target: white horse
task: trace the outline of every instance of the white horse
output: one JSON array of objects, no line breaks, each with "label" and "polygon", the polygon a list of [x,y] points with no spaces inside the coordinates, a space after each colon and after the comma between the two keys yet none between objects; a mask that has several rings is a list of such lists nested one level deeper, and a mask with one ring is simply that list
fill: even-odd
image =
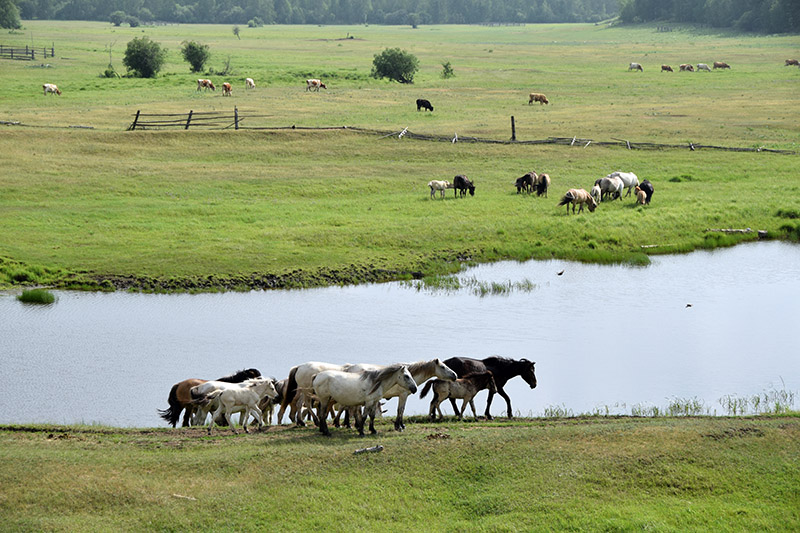
[{"label": "white horse", "polygon": [[[457,379],[457,374],[438,359],[435,359],[407,364],[408,368],[417,386],[434,377],[447,381],[451,381]],[[397,415],[394,425],[396,431],[403,431],[405,427],[403,420],[403,416],[408,397],[411,393],[408,389],[398,385],[384,391],[383,398],[388,399],[398,397],[398,404]],[[345,371],[360,373],[366,371],[383,370],[386,366],[371,364],[357,364],[355,365],[346,365]]]},{"label": "white horse", "polygon": [[433,180],[428,183],[430,190],[430,194],[431,198],[434,198],[435,191],[439,191],[442,198],[444,198],[446,189],[454,187],[448,181],[444,180]]},{"label": "white horse", "polygon": [[257,404],[266,396],[276,398],[277,394],[271,378],[255,378],[229,387],[217,389],[206,396],[209,401],[218,400],[218,406],[212,414],[207,433],[210,435],[216,419],[219,414],[223,413],[228,424],[234,433],[238,433],[231,420],[231,413],[244,410],[241,420],[244,431],[248,433],[248,423],[251,412],[257,421],[259,431],[263,426],[262,413]]},{"label": "white horse", "polygon": [[712,72],[711,71],[710,67],[706,64],[702,63],[698,63],[700,64],[697,64],[697,72],[704,70],[710,72]]},{"label": "white horse", "polygon": [[627,188],[627,192],[624,196],[630,196],[632,191],[635,187],[639,186],[639,181],[637,176],[633,173],[629,172],[615,171],[605,177],[611,178],[612,177],[617,177],[621,179],[623,183],[623,187]]},{"label": "white horse", "polygon": [[[198,426],[205,425],[209,413],[214,412],[219,406],[219,397],[215,395],[215,391],[219,391],[238,388],[242,383],[252,383],[254,379],[268,379],[275,388],[276,382],[273,378],[253,378],[240,382],[235,383],[213,380],[207,381],[191,388],[190,393],[191,401],[194,406],[195,411],[192,420],[192,426]],[[231,414],[240,413],[240,424],[244,424],[244,406],[237,409],[233,410]],[[216,417],[215,423],[219,425],[221,419]]]},{"label": "white horse", "polygon": [[293,367],[290,371],[283,400],[278,415],[277,423],[280,424],[287,406],[290,406],[289,420],[294,421],[298,426],[304,426],[305,424],[302,419],[303,407],[311,408],[312,379],[317,373],[327,370],[343,370],[343,365],[321,362],[312,361]]},{"label": "white horse", "polygon": [[608,176],[597,180],[596,179],[595,185],[600,187],[601,193],[601,200],[611,198],[612,200],[617,199],[621,199],[624,186],[622,179],[616,176],[612,177]]},{"label": "white horse", "polygon": [[600,185],[594,185],[591,189],[590,193],[591,197],[595,200],[596,203],[600,203],[601,199],[601,190],[599,186]]},{"label": "white horse", "polygon": [[356,427],[360,435],[364,435],[364,416],[370,416],[369,428],[371,433],[376,433],[374,426],[374,420],[379,402],[384,397],[384,392],[396,386],[406,389],[412,394],[417,391],[417,386],[407,366],[402,364],[394,364],[382,369],[355,373],[332,370],[323,371],[314,376],[312,384],[314,392],[319,402],[318,413],[320,431],[325,435],[330,435],[327,423],[327,414],[329,405],[334,402],[344,407],[355,407],[364,406],[364,412],[362,416],[360,409],[355,409]]}]

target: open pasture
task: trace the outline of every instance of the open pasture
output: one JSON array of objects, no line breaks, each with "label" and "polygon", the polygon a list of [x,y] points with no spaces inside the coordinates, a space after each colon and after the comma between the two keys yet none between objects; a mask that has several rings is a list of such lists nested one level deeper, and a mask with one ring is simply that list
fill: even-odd
[{"label": "open pasture", "polygon": [[[0,119],[32,126],[4,126],[0,140],[0,175],[0,250],[7,259],[92,274],[183,279],[213,275],[240,281],[254,273],[280,275],[299,270],[301,284],[359,281],[358,271],[391,271],[386,277],[446,271],[450,261],[563,257],[599,261],[647,262],[642,246],[649,252],[687,251],[697,247],[730,244],[741,238],[706,234],[705,229],[751,227],[779,236],[787,220],[776,213],[800,211],[796,182],[797,155],[678,150],[629,151],[619,148],[434,143],[338,131],[125,131],[135,112],[178,113],[240,109],[241,114],[270,115],[243,126],[354,126],[379,130],[508,139],[513,114],[519,141],[555,136],[673,143],[695,143],[796,150],[800,141],[800,68],[783,66],[784,59],[796,56],[797,37],[752,37],[684,31],[657,34],[652,27],[614,28],[590,25],[533,25],[518,27],[283,27],[243,28],[238,41],[228,25],[179,25],[132,28],[85,22],[27,21],[24,33],[3,35],[3,44],[55,44],[56,55],[49,68],[23,61],[3,61]],[[594,180],[616,170],[632,171],[656,184],[653,205],[640,207],[632,199],[604,204],[594,213],[567,217],[555,204],[568,187],[590,188]],[[127,41],[146,34],[168,49],[167,62],[156,79],[101,78],[110,58],[119,72]],[[421,69],[411,86],[369,78],[372,56],[386,47],[401,47],[420,57]],[[210,69],[219,70],[229,57],[233,74],[191,73],[179,54],[183,39],[211,45]],[[449,179],[464,173],[477,184],[475,197],[430,201],[426,184],[432,179]],[[515,195],[514,180],[529,170],[549,173],[553,180],[548,199]],[[660,73],[660,64],[726,61],[733,69],[708,73]],[[233,96],[195,91],[199,76],[233,83]],[[305,92],[305,78],[322,78],[328,90]],[[547,94],[550,105],[527,105],[530,91]],[[451,61],[457,77],[446,80],[439,77],[443,61]],[[415,99],[430,99],[436,112],[416,112]],[[64,94],[43,96],[41,85],[55,82]],[[644,65],[644,73],[626,70],[633,60]],[[244,91],[247,76],[256,80],[257,88]],[[93,130],[65,128],[72,125],[93,126]]]}]

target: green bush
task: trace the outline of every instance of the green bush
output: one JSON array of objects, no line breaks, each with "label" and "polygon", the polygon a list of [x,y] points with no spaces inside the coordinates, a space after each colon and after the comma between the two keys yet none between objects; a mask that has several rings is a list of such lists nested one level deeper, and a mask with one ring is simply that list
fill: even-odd
[{"label": "green bush", "polygon": [[30,290],[25,290],[17,297],[19,301],[26,303],[45,304],[51,304],[55,302],[55,296],[49,291],[42,289],[32,289]]},{"label": "green bush", "polygon": [[398,48],[389,49],[387,48],[380,54],[374,55],[373,65],[371,76],[377,79],[386,78],[403,83],[413,83],[413,78],[419,67],[419,61],[417,57],[412,54]]},{"label": "green bush", "polygon": [[209,46],[198,43],[194,41],[184,41],[181,52],[184,60],[190,64],[191,68],[191,72],[201,72],[210,57]]},{"label": "green bush", "polygon": [[129,72],[133,72],[137,77],[148,78],[154,78],[161,68],[166,58],[166,50],[162,50],[159,44],[145,36],[140,38],[135,38],[128,43],[123,60],[123,63]]}]

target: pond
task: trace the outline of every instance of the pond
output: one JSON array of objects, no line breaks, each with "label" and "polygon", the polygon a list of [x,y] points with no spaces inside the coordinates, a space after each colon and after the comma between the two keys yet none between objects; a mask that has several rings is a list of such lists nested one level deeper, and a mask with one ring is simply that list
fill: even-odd
[{"label": "pond", "polygon": [[[78,423],[141,427],[164,426],[156,411],[167,407],[167,394],[174,383],[190,377],[214,378],[254,366],[264,374],[285,378],[293,365],[308,361],[393,363],[459,355],[480,358],[494,354],[535,361],[539,386],[532,390],[518,377],[507,386],[516,414],[536,417],[550,412],[630,414],[635,407],[663,407],[676,399],[701,402],[708,413],[727,414],[718,401],[726,395],[749,396],[776,389],[795,391],[800,388],[800,361],[795,352],[800,301],[800,246],[777,242],[762,242],[676,256],[654,256],[649,267],[599,266],[560,261],[504,262],[467,269],[459,276],[466,288],[451,292],[420,289],[401,283],[303,290],[188,295],[58,292],[55,305],[21,304],[12,293],[0,293],[0,406],[0,423]],[[410,398],[406,413],[426,414],[428,399]],[[480,295],[480,288],[490,283],[513,285],[511,291]],[[503,399],[493,402],[492,414],[503,414]],[[477,396],[477,408],[484,411],[486,392]],[[396,399],[387,406],[394,413]]]}]

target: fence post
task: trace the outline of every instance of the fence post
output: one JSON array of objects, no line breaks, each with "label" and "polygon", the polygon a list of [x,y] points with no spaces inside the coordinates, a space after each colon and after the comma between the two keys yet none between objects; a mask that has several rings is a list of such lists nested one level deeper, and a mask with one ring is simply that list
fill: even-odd
[{"label": "fence post", "polygon": [[235,130],[238,130],[239,128],[238,109],[235,105],[234,112],[235,126]]},{"label": "fence post", "polygon": [[137,110],[134,121],[131,126],[130,129],[131,131],[135,129],[137,125],[140,113],[140,110]]},{"label": "fence post", "polygon": [[514,116],[511,116],[511,129],[512,133],[511,138],[512,141],[516,141],[515,124],[515,120]]},{"label": "fence post", "polygon": [[188,130],[192,116],[193,112],[193,110],[190,110],[185,127],[186,130]]}]

